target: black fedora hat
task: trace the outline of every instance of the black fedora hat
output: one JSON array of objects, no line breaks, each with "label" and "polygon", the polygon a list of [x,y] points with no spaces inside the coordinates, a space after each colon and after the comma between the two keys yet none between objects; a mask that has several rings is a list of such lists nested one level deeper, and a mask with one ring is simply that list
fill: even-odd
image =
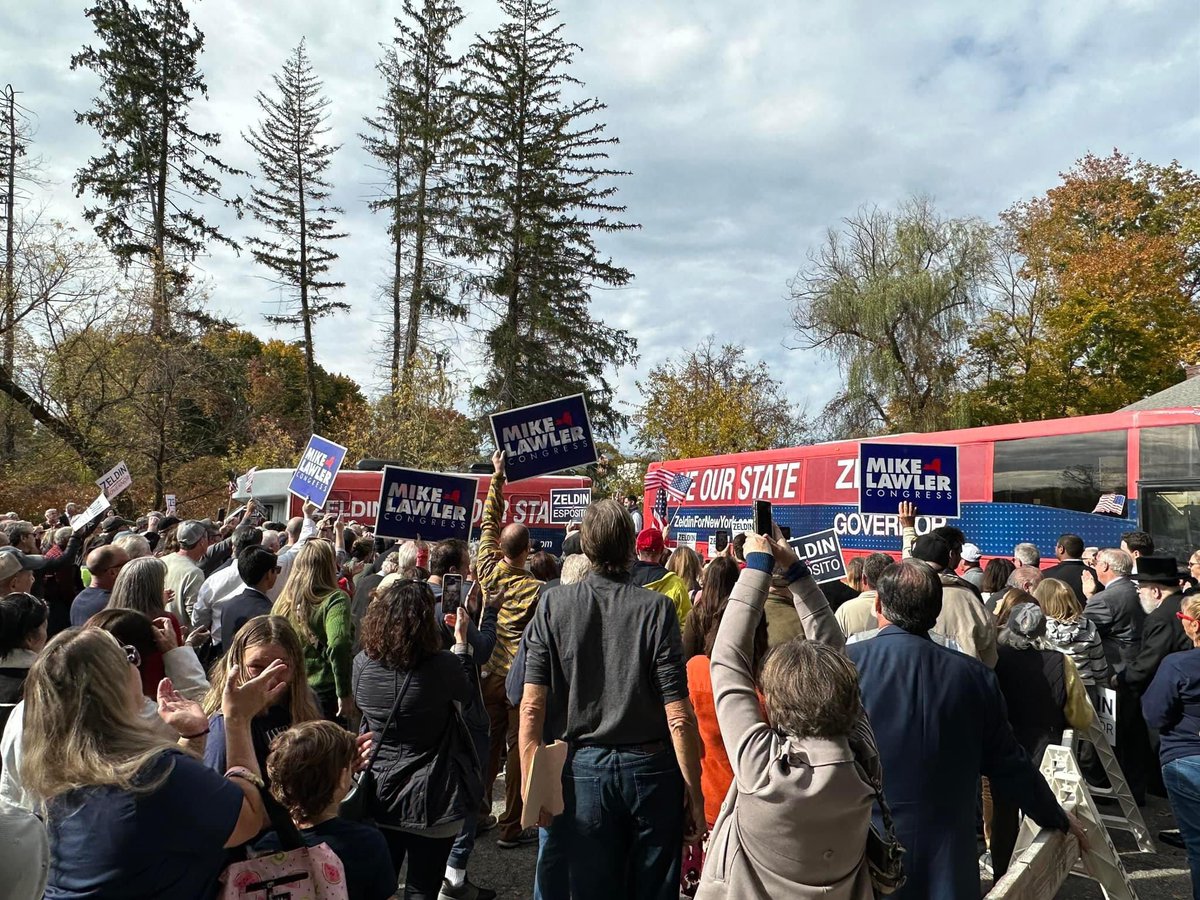
[{"label": "black fedora hat", "polygon": [[1139,583],[1177,585],[1181,579],[1177,562],[1174,557],[1142,556],[1136,559],[1136,572],[1132,574],[1131,578]]}]

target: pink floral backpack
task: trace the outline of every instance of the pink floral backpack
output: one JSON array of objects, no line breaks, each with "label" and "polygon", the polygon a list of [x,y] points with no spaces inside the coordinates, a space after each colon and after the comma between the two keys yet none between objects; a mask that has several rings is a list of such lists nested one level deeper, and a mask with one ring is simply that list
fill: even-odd
[{"label": "pink floral backpack", "polygon": [[324,843],[309,848],[286,812],[266,791],[262,791],[264,803],[283,849],[229,865],[221,875],[221,900],[332,900],[348,900],[344,867],[338,856]]}]

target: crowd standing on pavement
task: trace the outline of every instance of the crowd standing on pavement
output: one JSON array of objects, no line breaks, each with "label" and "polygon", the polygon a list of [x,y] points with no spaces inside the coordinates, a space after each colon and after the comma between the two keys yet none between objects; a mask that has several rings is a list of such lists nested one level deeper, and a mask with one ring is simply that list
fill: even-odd
[{"label": "crowd standing on pavement", "polygon": [[[39,525],[12,513],[0,517],[0,867],[12,898],[211,897],[237,888],[262,860],[313,859],[337,898],[487,900],[497,893],[469,877],[477,842],[538,854],[532,896],[549,900],[708,898],[958,898],[979,896],[981,868],[998,880],[1011,865],[1021,815],[1089,844],[1086,825],[1061,806],[1037,767],[1046,747],[1093,723],[1102,690],[1117,691],[1117,756],[1136,803],[1150,790],[1169,797],[1185,850],[1200,894],[1200,552],[1182,569],[1143,532],[1126,533],[1119,547],[1089,548],[1073,533],[1058,537],[1052,566],[1030,542],[992,560],[954,526],[917,535],[914,506],[899,505],[900,547],[852,559],[844,583],[819,584],[780,533],[739,535],[708,561],[689,547],[669,548],[669,528],[643,525],[639,496],[595,501],[569,529],[558,557],[537,546],[524,524],[504,524],[506,459],[496,452],[477,547],[460,540],[387,542],[308,503],[290,522],[264,522],[253,501],[225,521],[182,520],[153,511],[133,521],[116,515],[72,526],[74,504],[46,511]],[[523,803],[553,743],[565,742],[560,809]],[[1082,743],[1079,760],[1090,783],[1105,783],[1094,749]],[[491,814],[499,773],[504,775],[503,813]]]}]

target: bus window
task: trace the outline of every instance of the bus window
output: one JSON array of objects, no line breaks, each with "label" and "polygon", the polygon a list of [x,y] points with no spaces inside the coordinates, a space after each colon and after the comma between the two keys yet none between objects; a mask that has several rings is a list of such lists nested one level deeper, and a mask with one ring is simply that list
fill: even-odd
[{"label": "bus window", "polygon": [[1139,437],[1140,478],[1144,481],[1159,481],[1196,478],[1200,477],[1200,425],[1178,425],[1172,426],[1142,428]]},{"label": "bus window", "polygon": [[1033,504],[1091,513],[1102,493],[1127,494],[1127,473],[1126,468],[1127,432],[1122,430],[1028,438],[996,442],[994,446],[993,485],[993,502]]},{"label": "bus window", "polygon": [[1142,488],[1139,518],[1142,528],[1153,535],[1157,555],[1171,555],[1181,561],[1189,559],[1191,554],[1200,546],[1200,488]]}]

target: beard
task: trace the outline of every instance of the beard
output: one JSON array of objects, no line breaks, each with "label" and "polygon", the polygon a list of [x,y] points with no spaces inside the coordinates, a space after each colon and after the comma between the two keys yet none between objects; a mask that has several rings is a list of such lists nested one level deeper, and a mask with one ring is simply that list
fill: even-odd
[{"label": "beard", "polygon": [[1157,600],[1147,600],[1139,597],[1139,603],[1144,613],[1148,615],[1158,608],[1161,602]]}]

